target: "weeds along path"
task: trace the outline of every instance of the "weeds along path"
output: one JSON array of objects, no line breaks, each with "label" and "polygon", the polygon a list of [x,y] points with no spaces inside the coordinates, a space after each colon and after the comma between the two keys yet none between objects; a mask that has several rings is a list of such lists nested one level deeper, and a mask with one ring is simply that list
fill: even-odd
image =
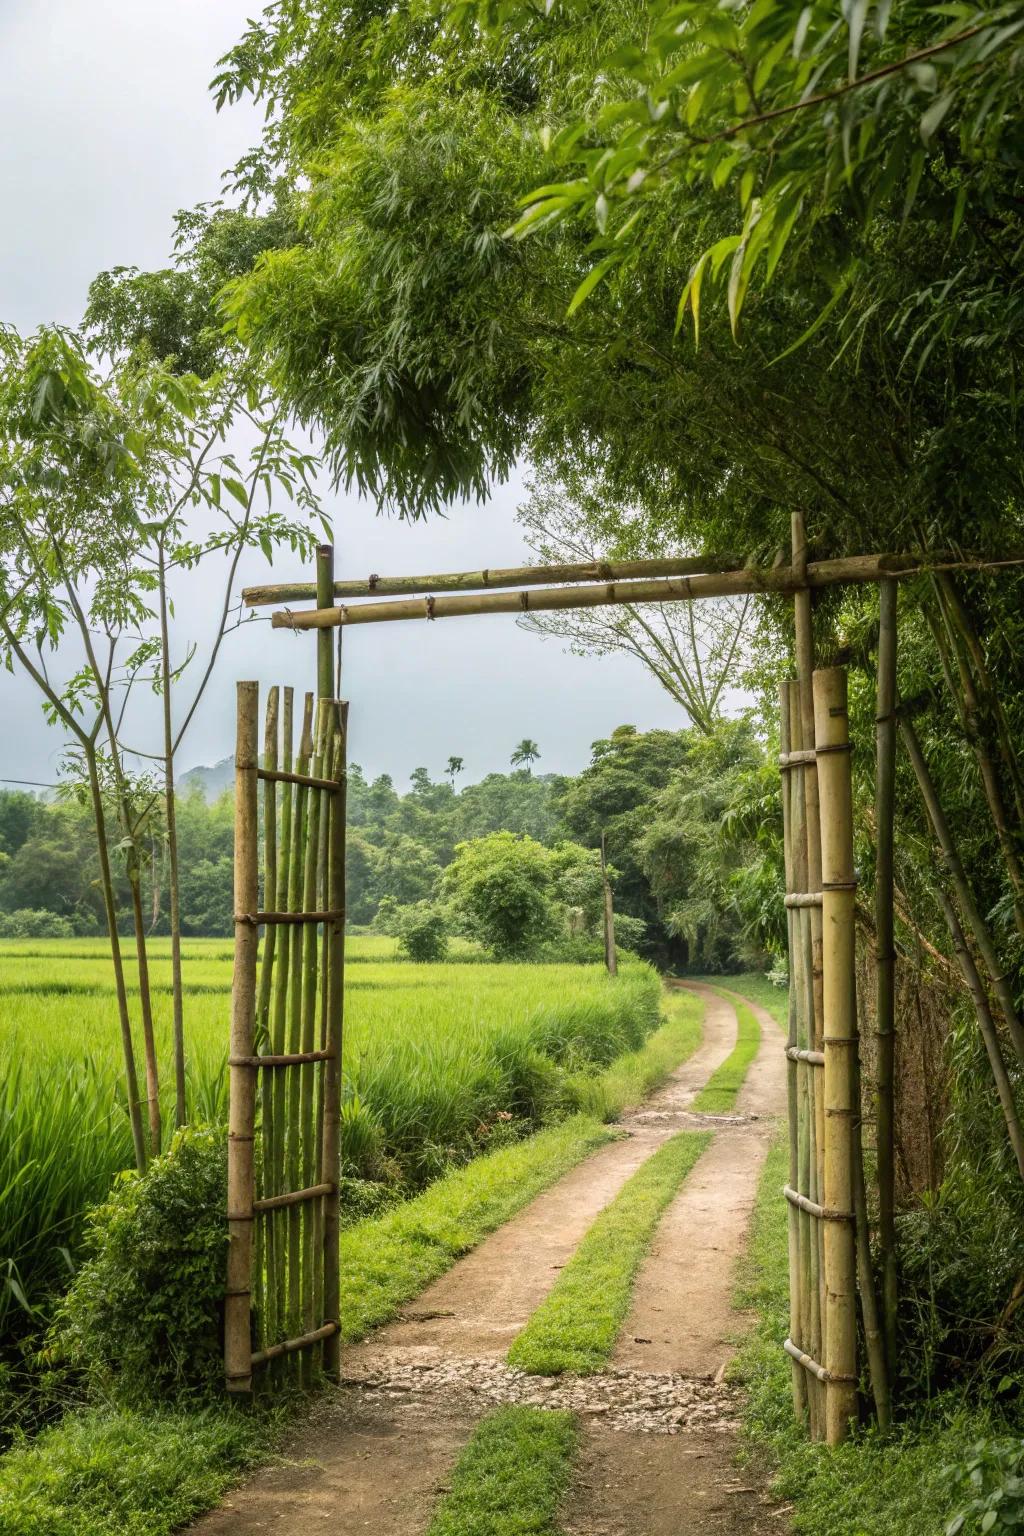
[{"label": "weeds along path", "polygon": [[[693,986],[705,1005],[703,1042],[661,1089],[621,1122],[625,1137],[601,1149],[528,1206],[408,1305],[402,1317],[344,1353],[345,1386],[324,1398],[293,1439],[288,1457],[265,1469],[194,1528],[198,1536],[245,1536],[271,1529],[283,1536],[308,1536],[310,1529],[372,1530],[380,1536],[426,1536],[436,1502],[447,1493],[452,1468],[482,1418],[502,1403],[574,1410],[586,1427],[579,1475],[562,1526],[574,1536],[679,1536],[691,1530],[754,1530],[764,1508],[759,1499],[729,1494],[735,1391],[712,1380],[723,1357],[722,1336],[743,1323],[728,1307],[733,1262],[741,1245],[769,1128],[743,1116],[774,1114],[784,1076],[778,1027],[763,1013],[761,1046],[733,1116],[697,1115],[688,1106],[737,1045],[737,1017],[731,1002],[710,988]],[[701,1125],[716,1135],[689,1178],[700,1178],[705,1206],[684,1207],[687,1184],[665,1214],[672,1227],[657,1237],[623,1333],[623,1353],[606,1372],[582,1378],[529,1376],[508,1366],[504,1358],[511,1343],[547,1294],[593,1222],[637,1169],[677,1131]],[[714,1510],[724,1498],[731,1525],[715,1524]],[[657,1345],[630,1344],[636,1336],[658,1339]],[[728,1190],[725,1209],[715,1189]]]}]

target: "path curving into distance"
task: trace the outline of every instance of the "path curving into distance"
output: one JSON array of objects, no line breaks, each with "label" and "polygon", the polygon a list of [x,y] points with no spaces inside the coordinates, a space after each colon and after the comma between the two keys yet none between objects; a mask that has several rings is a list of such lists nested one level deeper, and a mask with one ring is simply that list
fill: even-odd
[{"label": "path curving into distance", "polygon": [[[270,1530],[282,1536],[308,1536],[311,1530],[373,1531],[375,1536],[424,1536],[452,1466],[483,1415],[505,1401],[574,1408],[587,1426],[579,1475],[563,1523],[566,1536],[684,1536],[698,1532],[781,1530],[777,1517],[763,1527],[764,1503],[732,1476],[735,1393],[716,1382],[744,1320],[728,1304],[774,1116],[785,1106],[785,1070],[781,1032],[766,1011],[745,1002],[761,1023],[762,1039],[732,1116],[697,1116],[688,1106],[735,1046],[738,1025],[732,1002],[715,989],[686,983],[706,1006],[702,1044],[659,1090],[620,1123],[625,1136],[594,1153],[426,1289],[399,1319],[343,1353],[344,1386],[319,1401],[281,1459],[262,1470],[192,1528],[197,1536],[250,1536]],[[509,1346],[547,1294],[593,1222],[647,1158],[682,1128],[713,1129],[715,1137],[668,1208],[636,1283],[631,1307],[608,1373],[587,1378],[528,1377],[503,1363]]]}]

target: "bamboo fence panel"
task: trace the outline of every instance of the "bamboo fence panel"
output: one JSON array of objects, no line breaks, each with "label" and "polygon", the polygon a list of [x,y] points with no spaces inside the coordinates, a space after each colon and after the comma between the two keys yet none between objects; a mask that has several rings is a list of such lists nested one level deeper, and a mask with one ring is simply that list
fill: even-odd
[{"label": "bamboo fence panel", "polygon": [[334,700],[320,699],[314,730],[314,695],[306,699],[296,751],[293,690],[269,690],[261,767],[257,754],[258,685],[238,684],[238,744],[236,754],[235,949],[230,1066],[229,1246],[225,1312],[225,1373],[229,1392],[251,1393],[256,1371],[266,1367],[275,1383],[311,1384],[322,1366],[337,1376],[341,1009],[343,982],[345,795],[344,712]]}]

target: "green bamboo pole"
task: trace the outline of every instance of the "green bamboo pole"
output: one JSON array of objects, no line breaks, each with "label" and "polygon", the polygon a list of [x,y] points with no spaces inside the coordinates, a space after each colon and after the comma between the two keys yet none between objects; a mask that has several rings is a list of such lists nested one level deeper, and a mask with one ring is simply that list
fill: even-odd
[{"label": "green bamboo pole", "polygon": [[826,1401],[826,1439],[832,1446],[845,1440],[857,1406],[857,1297],[853,1211],[853,1131],[857,1026],[855,994],[855,877],[853,860],[852,797],[847,707],[847,676],[841,667],[814,672],[815,735],[821,815],[824,1016],[829,1023],[824,1038],[824,1206],[836,1215],[823,1222],[827,1315],[825,1335]]},{"label": "green bamboo pole", "polygon": [[897,583],[886,579],[879,586],[879,633],[876,698],[876,777],[875,800],[876,842],[875,910],[877,1055],[876,1118],[879,1253],[882,1275],[882,1305],[885,1348],[890,1387],[896,1372],[898,1291],[895,1222],[895,1114],[894,1091],[895,1003],[894,854],[897,626]]},{"label": "green bamboo pole", "polygon": [[254,1190],[254,1154],[256,1069],[242,1063],[253,1054],[256,997],[258,933],[249,916],[258,908],[257,814],[258,810],[258,683],[237,683],[237,724],[235,757],[234,886],[235,929],[230,1048],[233,1065],[229,1068],[228,1227],[227,1281],[225,1295],[225,1369],[227,1390],[234,1394],[247,1394],[252,1386],[250,1319],[252,1242]]},{"label": "green bamboo pole", "polygon": [[[319,989],[319,947],[317,926],[307,923],[302,929],[302,981],[300,1051],[311,1052],[316,1048],[316,1026]],[[318,1158],[314,1146],[315,1109],[314,1098],[315,1065],[307,1063],[294,1070],[299,1083],[298,1139],[301,1170],[301,1188],[313,1186]],[[322,803],[326,792],[318,789],[309,792],[307,798],[302,906],[303,911],[315,911],[319,886],[320,832]],[[299,1212],[301,1227],[301,1332],[310,1334],[316,1325],[313,1315],[313,1220],[314,1202],[306,1202]],[[311,774],[322,778],[325,763],[324,734],[327,715],[322,703],[317,711],[315,748],[311,761]],[[304,1384],[312,1385],[314,1360],[307,1350],[302,1357],[300,1371]]]},{"label": "green bamboo pole", "polygon": [[[288,1018],[288,1053],[296,1053],[301,1049],[303,1004],[305,993],[303,965],[305,925],[295,924],[289,936],[291,955]],[[289,1333],[302,1335],[301,1249],[301,1210],[294,1204],[286,1212]],[[307,833],[308,786],[296,785],[293,811],[292,858],[289,880],[289,911],[302,911]],[[299,1071],[293,1069],[288,1074],[286,1106],[286,1182],[288,1190],[295,1191],[301,1186],[301,1084]],[[308,776],[313,749],[312,734],[313,694],[306,693],[296,771]]]},{"label": "green bamboo pole", "polygon": [[[269,1283],[275,1298],[275,1344],[287,1335],[286,1289],[286,1219],[281,1211],[273,1211],[266,1216],[268,1231],[272,1231],[273,1268]],[[287,1042],[287,1012],[291,953],[287,935],[282,935],[276,957],[271,1014],[271,1048],[273,1054],[284,1054]],[[285,1073],[275,1070],[272,1075],[271,1180],[267,1193],[275,1196],[284,1192],[286,1101]],[[288,910],[291,867],[293,786],[285,780],[281,785],[277,875],[275,892],[279,910]],[[283,693],[281,762],[285,773],[293,770],[294,697],[292,688],[285,688]],[[277,1375],[285,1368],[277,1362],[271,1368]]]},{"label": "green bamboo pole", "polygon": [[[317,1200],[312,1207],[312,1235],[313,1315],[318,1325],[323,1323],[324,1268],[323,1260],[324,1200]],[[321,810],[318,866],[319,910],[330,910],[331,893],[329,864],[332,817],[331,798]],[[318,1013],[318,1049],[326,1050],[329,965],[329,925],[324,923],[319,944]],[[321,1062],[315,1080],[315,1108],[314,1141],[317,1184],[328,1182],[323,1169],[323,1142],[326,1063]],[[321,711],[326,712],[323,773],[325,778],[336,781],[338,768],[337,711],[334,701],[321,704]],[[323,1364],[323,1349],[321,1345],[316,1353],[319,1364]]]},{"label": "green bamboo pole", "polygon": [[[344,996],[346,803],[348,705],[338,702],[335,752],[337,792],[330,800],[331,829],[329,871],[330,904],[328,909],[339,914],[328,926],[329,948],[327,1029],[326,1046],[332,1053],[324,1065],[324,1101],[322,1179],[334,1185],[334,1194],[324,1197],[324,1280],[323,1313],[325,1324],[340,1325],[340,1126]],[[340,1333],[336,1330],[324,1343],[324,1370],[330,1380],[340,1379]]]},{"label": "green bamboo pole", "polygon": [[[268,1213],[258,1225],[257,1232],[262,1238],[262,1262],[258,1259],[256,1268],[263,1286],[261,1317],[261,1339],[264,1346],[276,1342],[278,1296],[274,1282],[276,1234],[273,1213]],[[274,781],[263,781],[264,863],[264,910],[277,910],[277,880],[278,870],[276,785]],[[273,1047],[270,1022],[270,1011],[277,932],[276,925],[270,925],[264,931],[256,1016],[257,1049],[271,1052]],[[274,1185],[273,1146],[274,1122],[274,1070],[265,1069],[262,1075],[261,1098],[262,1196],[278,1193]],[[269,689],[265,723],[263,766],[275,771],[278,765],[279,687]]]},{"label": "green bamboo pole", "polygon": [[[804,1339],[801,1290],[799,1213],[794,1205],[787,1202],[789,1297],[789,1332],[791,1340],[801,1351],[805,1348]],[[798,1068],[796,1060],[787,1056],[787,1107],[789,1158],[788,1178],[790,1187],[799,1190],[799,1129]],[[799,1040],[797,1015],[799,944],[797,931],[798,913],[793,907],[786,907],[787,941],[790,976],[787,1045],[796,1049]],[[792,798],[794,791],[793,769],[784,767],[782,771],[782,797],[784,841],[785,887],[787,895],[796,891],[794,874]],[[808,1389],[804,1368],[794,1359],[791,1368],[794,1413],[802,1424],[808,1413]],[[780,687],[780,747],[783,757],[791,751],[790,719],[792,683],[786,680]]]}]

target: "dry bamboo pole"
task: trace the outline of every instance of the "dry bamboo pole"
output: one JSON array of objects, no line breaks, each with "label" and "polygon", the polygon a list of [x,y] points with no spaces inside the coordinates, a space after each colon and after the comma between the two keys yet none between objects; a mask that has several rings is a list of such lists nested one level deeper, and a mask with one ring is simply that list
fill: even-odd
[{"label": "dry bamboo pole", "polygon": [[[321,1179],[334,1185],[334,1194],[323,1198],[323,1325],[340,1324],[340,1127],[344,992],[346,804],[346,757],[348,705],[336,703],[335,774],[339,792],[330,799],[329,895],[331,908],[340,914],[328,926],[328,999],[325,1046],[333,1053],[324,1065],[323,1086],[324,1099]],[[324,1371],[330,1380],[340,1379],[340,1333],[336,1330],[324,1343]]]},{"label": "dry bamboo pole", "polygon": [[[793,742],[809,755],[815,749],[815,722],[812,679],[815,663],[812,593],[806,583],[810,578],[805,521],[801,511],[791,516],[791,558],[793,571],[805,581],[794,594],[794,646],[800,717],[799,729],[793,729]],[[804,944],[809,945],[807,979],[810,990],[808,1044],[815,1052],[823,1050],[822,931],[822,908],[815,905],[803,919]],[[821,892],[821,840],[817,760],[809,757],[798,779],[803,795],[807,855],[805,891]],[[806,1084],[813,1115],[813,1144],[814,1184],[820,1200],[824,1186],[824,1154],[825,1136],[823,1083],[811,1073]],[[814,1271],[817,1284],[817,1312],[821,1353],[815,1357],[823,1361],[827,1346],[828,1311],[825,1292],[825,1234],[820,1224],[814,1230],[816,1253]]]},{"label": "dry bamboo pole", "polygon": [[[315,597],[318,608],[331,608],[334,595],[334,548],[330,543],[318,546],[316,556],[316,577],[315,588],[310,595]],[[326,631],[318,634],[317,649],[317,696],[322,699],[331,699],[334,694],[334,663],[331,637]]]},{"label": "dry bamboo pole", "polygon": [[[343,598],[492,592],[496,589],[571,583],[612,583],[637,580],[651,581],[689,576],[701,580],[722,576],[747,582],[746,586],[703,592],[712,596],[773,591],[792,591],[804,583],[780,563],[758,567],[736,555],[708,555],[496,569],[390,578],[372,575],[364,580],[335,581],[332,596]],[[872,581],[885,574],[907,575],[926,570],[984,570],[1024,564],[1024,551],[1010,551],[997,558],[954,550],[939,550],[926,555],[899,553],[857,555],[810,566],[811,586]],[[254,607],[318,599],[315,583],[301,582],[242,589],[243,601]],[[414,612],[403,617],[424,616],[418,602]],[[453,612],[473,612],[459,608]]]},{"label": "dry bamboo pole", "polygon": [[894,851],[897,629],[897,585],[886,579],[879,586],[879,634],[876,688],[876,741],[875,836],[876,840],[875,911],[877,1052],[876,1121],[879,1256],[882,1275],[882,1311],[890,1389],[895,1376],[897,1357],[897,1314],[898,1298],[895,1230],[895,1120],[894,1089],[895,1015]]},{"label": "dry bamboo pole", "polygon": [[879,1428],[886,1433],[891,1426],[891,1378],[886,1356],[886,1344],[873,1271],[863,1151],[861,1081],[859,1064],[855,1051],[854,1100],[856,1108],[852,1137],[852,1177],[857,1273],[870,1382]]},{"label": "dry bamboo pole", "polygon": [[[317,926],[308,923],[302,931],[302,980],[300,1052],[307,1053],[315,1050],[318,993],[319,947]],[[314,1084],[316,1070],[311,1062],[296,1068],[299,1084],[298,1137],[302,1188],[313,1185],[317,1162],[313,1142],[315,1119]],[[320,836],[321,806],[326,797],[322,790],[308,792],[302,901],[303,911],[312,911],[316,906],[321,845]],[[314,1326],[313,1309],[313,1207],[307,1204],[301,1212],[301,1324],[304,1332],[311,1332]],[[316,747],[312,760],[312,773],[322,776],[325,759],[323,731],[325,712],[322,704],[316,721]],[[307,1353],[301,1361],[301,1375],[305,1384],[311,1386],[314,1362]]]},{"label": "dry bamboo pole", "polygon": [[[845,670],[831,667],[814,672],[815,734],[820,802],[823,917],[823,1003],[827,1029],[823,1037],[825,1133],[823,1203],[833,1211],[853,1214],[853,1131],[857,1026],[855,992],[855,877],[853,861],[852,797]],[[829,1376],[826,1388],[826,1440],[834,1446],[845,1438],[856,1410],[857,1335],[854,1227],[850,1219],[823,1222],[827,1316],[824,1364]]]},{"label": "dry bamboo pole", "polygon": [[[815,1105],[820,1096],[806,1053],[812,1044],[814,1027],[813,950],[809,908],[794,908],[797,968],[792,983],[796,996],[797,1050],[805,1054],[797,1057],[798,1149],[798,1181],[796,1187],[800,1195],[815,1204],[821,1199],[816,1142]],[[821,1295],[821,1259],[818,1223],[812,1220],[806,1206],[800,1206],[798,1216],[800,1257],[802,1346],[819,1362],[823,1356],[823,1311]],[[792,816],[794,882],[801,894],[808,891],[809,869],[806,794],[807,767],[799,761],[802,751],[802,720],[799,682],[794,682],[789,692],[791,714],[789,728],[794,761]],[[824,1436],[824,1396],[817,1378],[812,1374],[807,1382],[810,1433],[815,1440]]]},{"label": "dry bamboo pole", "polygon": [[887,576],[902,578],[930,571],[952,569],[984,570],[1024,563],[1024,554],[994,560],[942,551],[924,557],[907,554],[867,554],[809,563],[804,570],[793,566],[745,567],[729,571],[588,585],[546,587],[537,592],[525,590],[443,595],[296,611],[276,610],[272,615],[272,627],[298,630],[499,613],[541,612],[626,604],[688,602],[710,597],[764,594],[794,594],[808,588],[874,583]]},{"label": "dry bamboo pole", "polygon": [[955,839],[948,823],[915,730],[909,719],[899,714],[899,728],[913,768],[944,863],[949,873],[961,908],[983,961],[1018,1058],[1024,1063],[1024,1028],[1019,1017],[1008,978],[1000,965],[993,940],[975,899],[971,885],[966,875]]},{"label": "dry bamboo pole", "polygon": [[[253,1054],[254,1040],[258,936],[255,928],[243,918],[256,907],[258,896],[257,826],[258,804],[257,765],[258,683],[237,683],[237,725],[235,759],[234,882],[235,929],[231,1027],[231,1056],[237,1059]],[[228,1194],[229,1236],[225,1301],[225,1369],[228,1392],[238,1394],[252,1391],[250,1304],[254,1185],[254,1152],[256,1069],[243,1064],[230,1067]]]},{"label": "dry bamboo pole", "polygon": [[[312,925],[294,925],[289,932],[290,962],[290,989],[288,1019],[288,1051],[299,1052],[302,1048],[302,1029],[305,988],[304,962],[306,937]],[[307,845],[308,804],[311,792],[305,785],[296,785],[293,811],[292,862],[289,874],[289,907],[292,912],[301,912]],[[302,1334],[301,1245],[301,1213],[297,1206],[287,1210],[288,1326],[293,1334]],[[288,1074],[286,1102],[286,1181],[289,1191],[299,1188],[301,1180],[301,1083],[299,1071]],[[305,697],[297,766],[298,773],[308,774],[313,747],[312,734],[313,694],[308,692]]]},{"label": "dry bamboo pole", "polygon": [[[797,1208],[790,1203],[788,1210],[789,1335],[795,1345],[802,1350],[804,1341],[801,1290],[799,1217]],[[791,1187],[799,1188],[799,1117],[797,1060],[787,1054],[787,1096],[789,1155],[788,1179]],[[786,907],[790,980],[787,1045],[793,1051],[798,1047],[797,990],[798,912],[792,907]],[[781,778],[784,837],[785,886],[787,894],[795,892],[793,848],[793,822],[791,804],[794,786],[793,769],[783,768]],[[791,1372],[794,1411],[798,1421],[803,1422],[808,1412],[808,1391],[805,1373],[798,1360],[794,1359]],[[780,687],[780,744],[782,755],[788,754],[791,748],[790,733],[791,696],[794,685],[787,680]]]},{"label": "dry bamboo pole", "polygon": [[617,961],[614,930],[614,909],[612,889],[607,869],[605,833],[602,829],[600,849],[601,870],[603,893],[603,932],[606,968],[609,975],[614,977],[617,973]]},{"label": "dry bamboo pole", "polygon": [[243,589],[242,599],[250,608],[299,601],[316,601],[319,607],[331,607],[333,598],[375,597],[483,590],[577,582],[610,581],[646,577],[665,577],[730,570],[742,562],[737,555],[700,555],[626,561],[605,561],[478,570],[391,578],[372,575],[362,580],[354,579],[333,581],[324,598],[318,577],[317,583],[301,582],[289,584],[257,586]]},{"label": "dry bamboo pole", "polygon": [[[263,1343],[271,1343],[276,1339],[278,1294],[274,1283],[276,1230],[272,1219],[264,1219],[257,1228],[263,1239],[263,1263],[256,1262],[257,1273],[263,1275],[263,1304],[260,1310]],[[269,911],[277,908],[277,877],[278,873],[276,784],[266,779],[263,784],[264,865],[264,905]],[[262,949],[256,1017],[257,1050],[266,1050],[271,1047],[270,1012],[277,930],[273,924],[265,930]],[[274,1129],[274,1071],[267,1069],[261,1074],[262,1195],[274,1194],[273,1141]],[[275,686],[269,690],[266,710],[263,761],[264,769],[276,770],[278,760],[279,710],[279,689]]]},{"label": "dry bamboo pole", "polygon": [[937,895],[947,923],[956,955],[966,984],[971,996],[1006,1124],[1008,1135],[1022,1180],[1024,1180],[1024,1138],[1012,1084],[1004,1061],[997,1028],[991,1012],[987,996],[954,906],[944,889],[939,885]]},{"label": "dry bamboo pole", "polygon": [[[287,1041],[287,1013],[291,951],[286,935],[282,934],[276,957],[271,1015],[271,1053],[284,1055]],[[266,1194],[280,1194],[284,1188],[286,1089],[285,1072],[274,1072],[272,1085],[271,1162],[272,1175]],[[273,1267],[267,1283],[275,1298],[275,1339],[286,1331],[286,1233],[284,1221],[275,1213],[265,1218],[268,1231],[272,1232]],[[293,786],[287,779],[282,782],[275,896],[287,908],[290,888]],[[292,688],[285,688],[283,694],[282,723],[282,759],[285,771],[290,772],[293,759],[293,725],[294,697]]]},{"label": "dry bamboo pole", "polygon": [[[319,955],[318,1002],[318,1036],[321,1064],[315,1082],[314,1144],[318,1181],[327,1184],[323,1171],[323,1138],[325,1075],[330,1054],[326,1051],[328,984],[328,923],[321,928]],[[313,1315],[315,1319],[323,1319],[323,1240],[324,1204],[322,1200],[315,1203],[312,1210]],[[318,872],[320,895],[324,908],[328,907],[330,895],[329,879],[330,840],[332,819],[331,800],[328,796],[321,815]],[[320,701],[321,714],[325,714],[324,773],[329,779],[335,774],[337,765],[336,710],[333,701]],[[316,1358],[322,1368],[324,1352],[320,1349]]]}]

